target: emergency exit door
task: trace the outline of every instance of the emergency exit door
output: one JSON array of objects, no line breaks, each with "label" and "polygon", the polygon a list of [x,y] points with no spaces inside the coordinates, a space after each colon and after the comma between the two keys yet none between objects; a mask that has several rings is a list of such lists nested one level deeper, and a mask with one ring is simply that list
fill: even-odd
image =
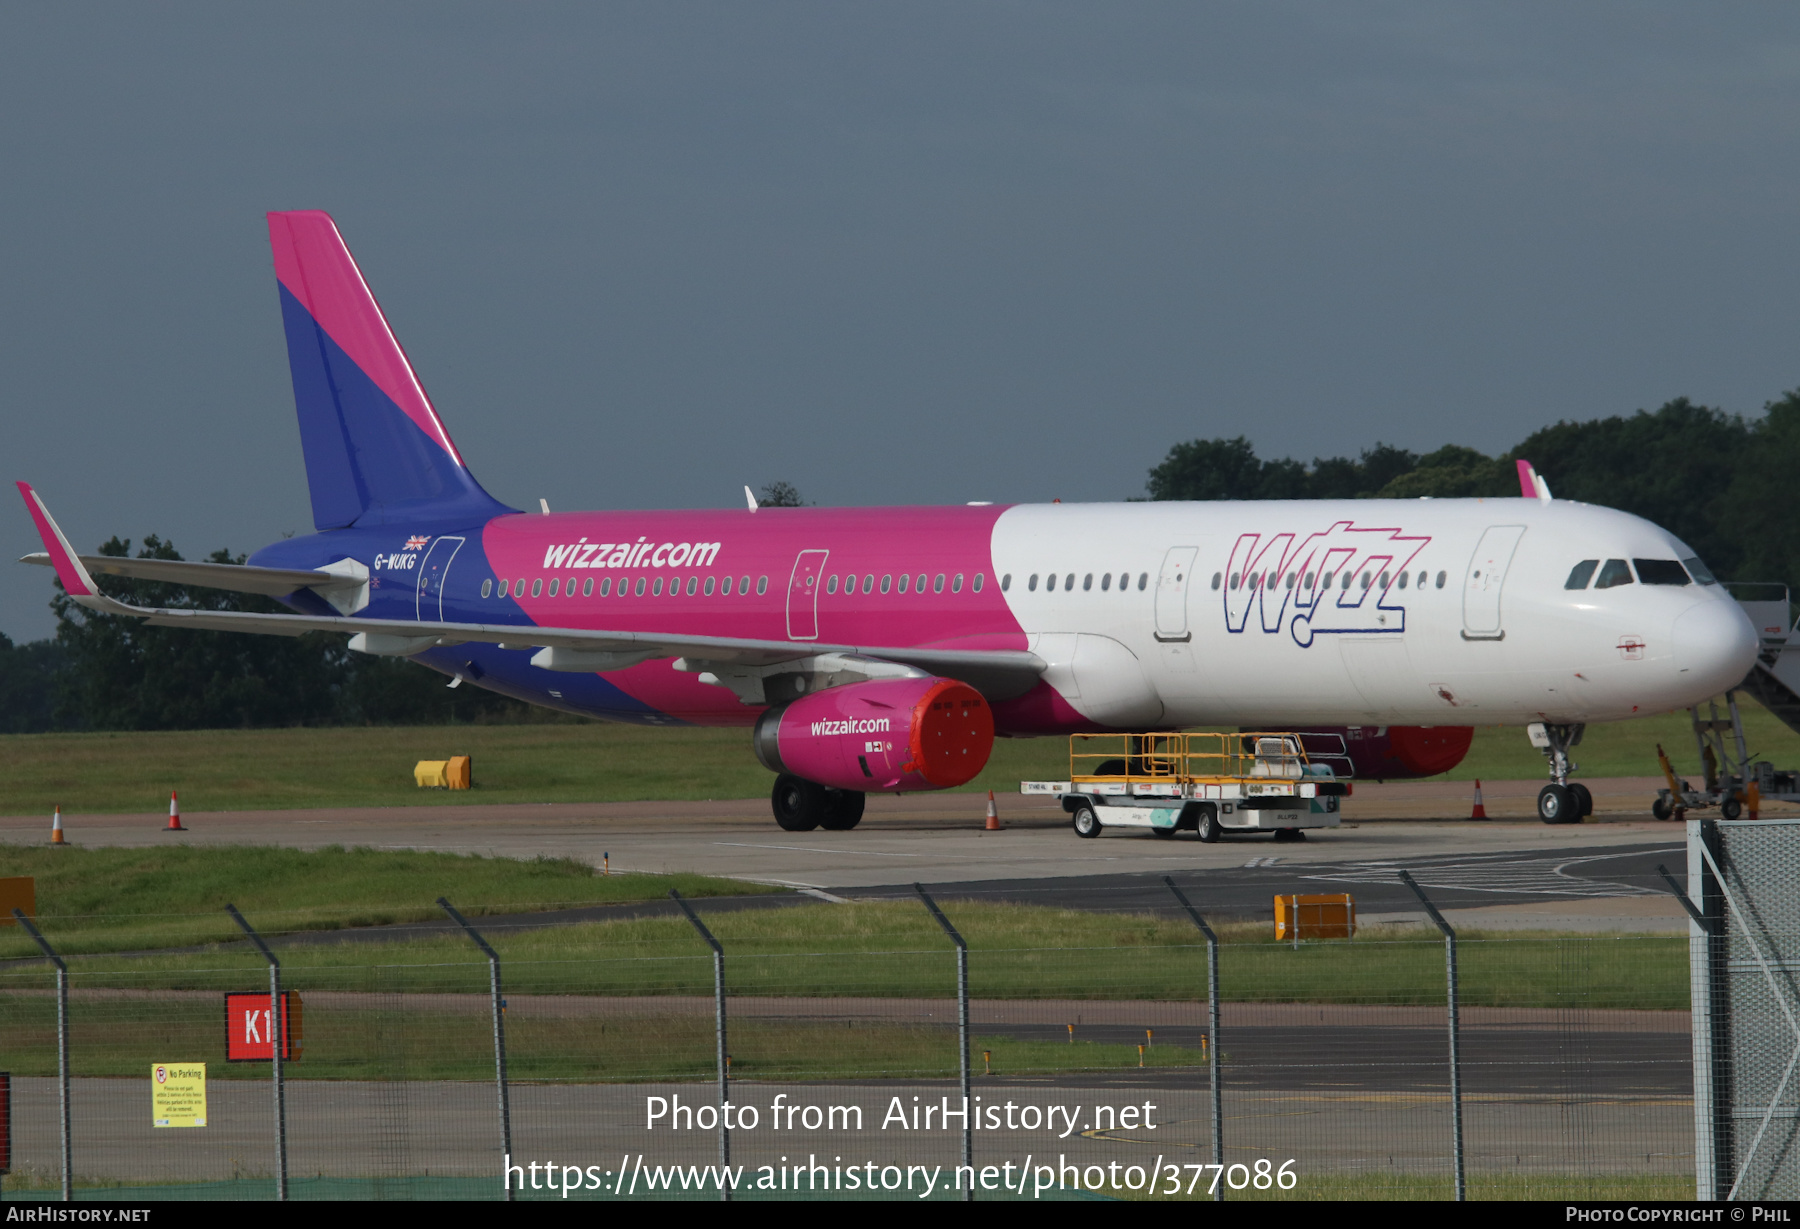
[{"label": "emergency exit door", "polygon": [[431,545],[421,565],[416,598],[416,617],[423,621],[443,621],[442,597],[444,586],[451,563],[465,541],[463,537],[439,537]]},{"label": "emergency exit door", "polygon": [[1198,546],[1179,546],[1168,549],[1158,577],[1155,595],[1156,640],[1166,642],[1186,642],[1191,640],[1186,608],[1187,594],[1194,562],[1198,552]]},{"label": "emergency exit door", "polygon": [[787,599],[787,620],[788,638],[795,640],[812,640],[818,638],[817,604],[825,563],[829,553],[827,550],[807,550],[799,553],[791,576]]},{"label": "emergency exit door", "polygon": [[1463,638],[1467,640],[1486,639],[1499,640],[1504,638],[1502,603],[1502,589],[1519,542],[1525,530],[1524,526],[1491,526],[1484,533],[1468,566],[1463,593],[1464,617]]}]

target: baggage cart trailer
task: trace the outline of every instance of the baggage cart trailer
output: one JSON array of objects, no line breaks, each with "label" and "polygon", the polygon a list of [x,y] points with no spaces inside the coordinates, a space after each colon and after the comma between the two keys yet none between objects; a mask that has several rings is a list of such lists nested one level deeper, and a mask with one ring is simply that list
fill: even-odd
[{"label": "baggage cart trailer", "polygon": [[1021,794],[1058,797],[1078,837],[1093,838],[1109,827],[1145,830],[1166,839],[1185,829],[1210,844],[1228,833],[1271,833],[1278,842],[1304,839],[1304,830],[1340,825],[1340,799],[1352,791],[1326,764],[1309,760],[1302,736],[1291,732],[1079,734],[1070,737],[1070,771],[1068,781],[1022,781]]}]

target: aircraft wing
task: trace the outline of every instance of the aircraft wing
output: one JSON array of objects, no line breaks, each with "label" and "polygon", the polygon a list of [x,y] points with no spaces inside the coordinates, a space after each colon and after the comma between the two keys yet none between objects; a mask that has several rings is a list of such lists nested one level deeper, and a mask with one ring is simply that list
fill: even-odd
[{"label": "aircraft wing", "polygon": [[208,611],[135,606],[101,594],[82,558],[76,555],[33,488],[20,481],[19,488],[47,549],[47,556],[72,600],[96,612],[144,619],[153,625],[294,636],[314,631],[342,632],[361,637],[363,650],[400,656],[463,643],[490,643],[504,648],[569,650],[575,654],[573,669],[620,669],[646,659],[684,657],[707,663],[766,666],[827,653],[862,656],[903,664],[962,679],[991,696],[1021,695],[1036,683],[1047,663],[1026,651],[937,649],[928,647],[872,646],[517,625],[394,620],[362,617]]},{"label": "aircraft wing", "polygon": [[[317,590],[358,588],[363,582],[355,577],[316,570],[268,568],[181,560],[137,559],[111,556],[83,555],[78,559],[89,573],[279,597],[307,587]],[[35,552],[21,557],[20,562],[44,566],[55,566],[48,552]]]}]

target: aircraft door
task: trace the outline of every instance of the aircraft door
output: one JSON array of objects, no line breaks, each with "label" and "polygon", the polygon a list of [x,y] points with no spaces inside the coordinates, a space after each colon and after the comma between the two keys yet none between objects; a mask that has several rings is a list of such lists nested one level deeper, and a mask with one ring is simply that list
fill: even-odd
[{"label": "aircraft door", "polygon": [[1464,640],[1500,640],[1504,638],[1501,602],[1502,588],[1518,544],[1525,530],[1524,526],[1490,526],[1484,533],[1469,564],[1464,586],[1464,627],[1462,633]]},{"label": "aircraft door", "polygon": [[1188,627],[1186,600],[1193,565],[1198,552],[1198,546],[1179,546],[1168,549],[1157,582],[1155,595],[1156,639],[1162,642],[1189,642],[1192,637]]},{"label": "aircraft door", "polygon": [[439,537],[433,541],[421,565],[416,596],[416,618],[426,621],[443,621],[442,597],[444,585],[451,563],[465,541],[463,537]]},{"label": "aircraft door", "polygon": [[787,598],[787,626],[789,638],[795,640],[813,640],[818,638],[817,602],[825,564],[829,552],[825,550],[807,550],[799,553],[791,575]]}]

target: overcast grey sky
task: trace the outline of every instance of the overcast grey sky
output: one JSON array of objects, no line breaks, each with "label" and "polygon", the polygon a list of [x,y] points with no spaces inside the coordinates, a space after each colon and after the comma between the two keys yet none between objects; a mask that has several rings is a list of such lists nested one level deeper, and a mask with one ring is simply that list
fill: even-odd
[{"label": "overcast grey sky", "polygon": [[[1547,422],[1624,413],[1681,395],[1749,414],[1800,379],[1796,256],[1800,241],[1800,7],[1750,4],[831,4],[331,5],[7,5],[0,12],[0,346],[7,474],[36,484],[79,548],[156,531],[194,558],[222,545],[244,551],[311,525],[262,212],[317,207],[333,212],[474,472],[503,501],[560,508],[736,506],[742,487],[784,478],[825,504],[1114,499],[1142,493],[1145,473],[1178,439],[1246,433],[1265,455],[1335,456],[1384,440],[1423,451],[1451,441],[1495,452]],[[1,562],[0,629],[22,640],[50,632],[48,572]],[[37,547],[18,505],[0,519],[8,558]]]}]

